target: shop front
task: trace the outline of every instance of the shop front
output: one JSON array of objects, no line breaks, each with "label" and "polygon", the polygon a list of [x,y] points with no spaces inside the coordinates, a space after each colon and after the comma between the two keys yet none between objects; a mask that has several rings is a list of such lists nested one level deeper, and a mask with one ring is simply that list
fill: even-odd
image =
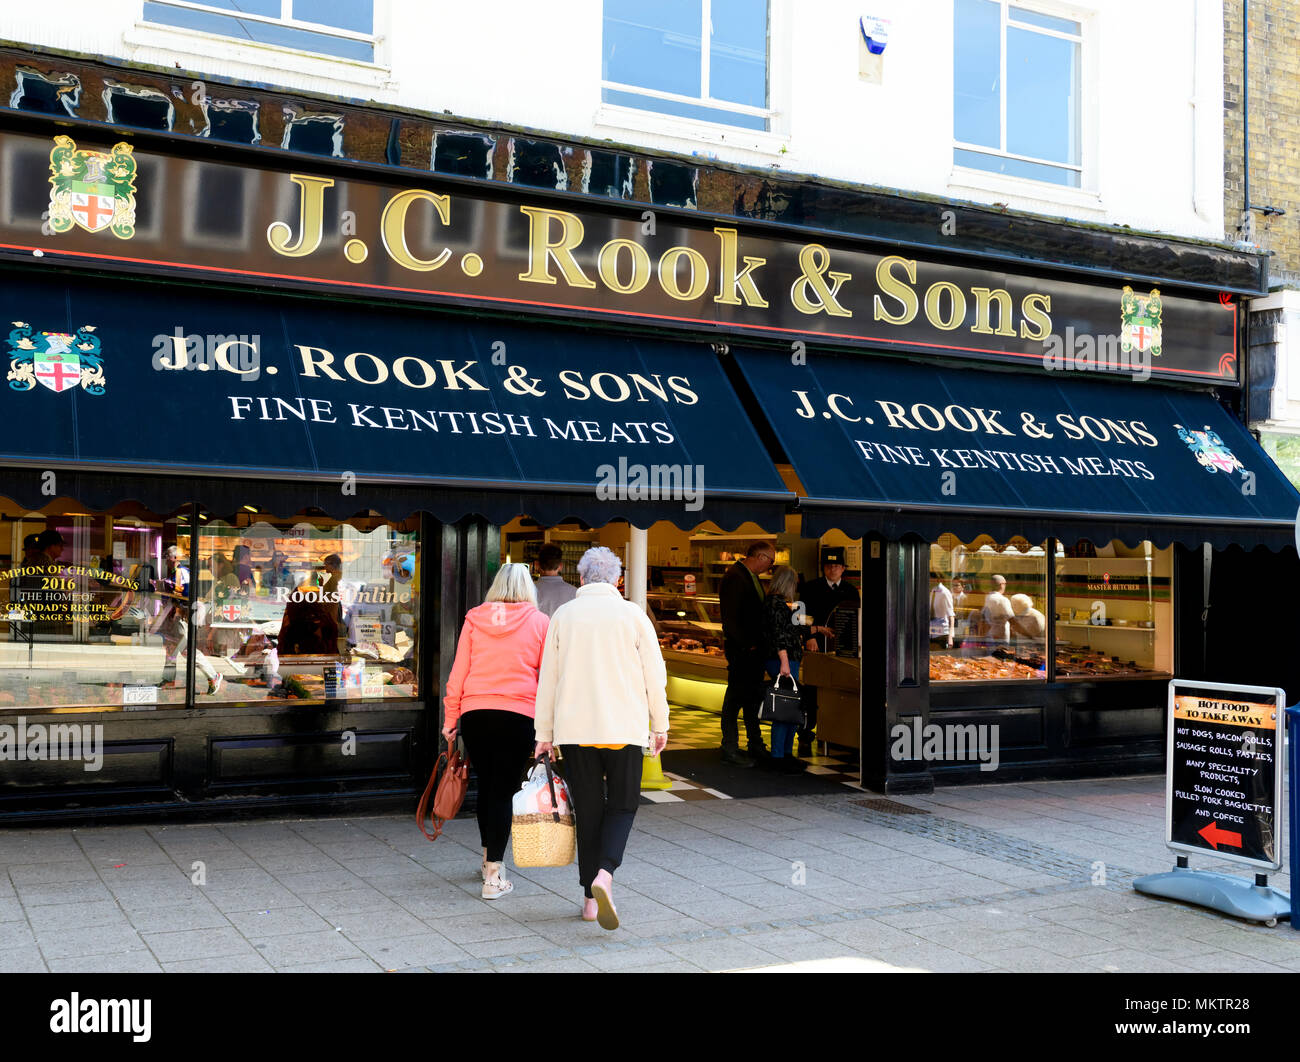
[{"label": "shop front", "polygon": [[[733,528],[748,518],[780,522],[794,499],[769,463],[732,463],[726,452],[759,452],[762,444],[709,347],[590,333],[389,307],[383,313],[309,299],[51,271],[38,277],[6,268],[2,282],[11,317],[0,531],[0,713],[9,727],[0,811],[11,822],[128,814],[226,814],[251,807],[383,806],[419,787],[436,751],[440,699],[464,610],[479,602],[501,558],[499,528],[515,520],[606,525],[627,539],[630,518]],[[30,740],[72,725],[99,735],[74,755]],[[709,469],[686,484],[637,484],[637,468]],[[227,348],[209,364],[184,338],[220,334]],[[509,363],[493,363],[493,348],[510,350]],[[626,393],[628,407],[599,398]]]},{"label": "shop front", "polygon": [[[769,352],[743,349],[735,356],[801,481],[802,534],[868,540],[862,588],[863,626],[881,637],[875,653],[864,650],[860,671],[863,781],[892,792],[927,787],[937,781],[988,781],[974,750],[916,755],[914,733],[985,739],[977,728],[996,727],[1000,780],[1078,773],[1119,773],[1160,767],[1168,679],[1221,669],[1227,633],[1207,639],[1213,577],[1228,567],[1244,587],[1274,586],[1284,599],[1297,574],[1292,542],[1299,496],[1243,426],[1207,391],[1066,372],[1051,374],[918,365],[887,358],[826,356],[798,370]],[[1222,624],[1236,627],[1237,668],[1299,691],[1290,656],[1263,614],[1224,609]]]},{"label": "shop front", "polygon": [[[1171,675],[1214,679],[1205,616],[1215,551],[1236,546],[1288,566],[1297,496],[1227,408],[1239,391],[1236,294],[1213,253],[1172,247],[1173,284],[1147,269],[1101,274],[904,250],[885,241],[663,207],[647,222],[642,205],[149,134],[27,118],[0,135],[0,156],[12,193],[0,222],[0,295],[10,322],[0,461],[0,718],[48,728],[70,720],[103,728],[100,767],[44,755],[4,761],[0,811],[6,822],[116,814],[211,814],[252,807],[371,806],[410,796],[436,750],[440,700],[460,624],[504,559],[532,562],[543,543],[560,545],[566,574],[587,544],[612,546],[626,561],[626,594],[652,615],[669,668],[672,704],[716,719],[726,682],[719,581],[755,541],[798,574],[810,629],[803,678],[816,692],[818,739],[854,758],[864,785],[887,791],[988,777],[976,762],[898,753],[900,725],[997,725],[1003,778],[1148,769],[1160,765],[1163,683]],[[813,605],[826,578],[854,589],[853,604]]]}]

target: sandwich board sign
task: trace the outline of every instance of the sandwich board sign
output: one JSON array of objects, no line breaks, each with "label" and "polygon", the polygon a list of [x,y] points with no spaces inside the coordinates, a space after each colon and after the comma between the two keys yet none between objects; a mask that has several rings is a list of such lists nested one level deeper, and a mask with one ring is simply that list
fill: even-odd
[{"label": "sandwich board sign", "polygon": [[1282,739],[1286,692],[1279,688],[1253,687],[1175,680],[1170,683],[1166,816],[1168,846],[1179,851],[1209,855],[1271,871],[1281,868]]},{"label": "sandwich board sign", "polygon": [[1196,854],[1254,867],[1258,871],[1276,871],[1282,866],[1281,813],[1283,794],[1282,738],[1286,695],[1284,689],[1175,679],[1170,682],[1168,696],[1166,792],[1166,845],[1180,854],[1175,870],[1136,879],[1133,887],[1141,893],[1193,903],[1272,926],[1290,914],[1290,896],[1268,886],[1261,873],[1254,882],[1240,876],[1189,868],[1187,856]]}]

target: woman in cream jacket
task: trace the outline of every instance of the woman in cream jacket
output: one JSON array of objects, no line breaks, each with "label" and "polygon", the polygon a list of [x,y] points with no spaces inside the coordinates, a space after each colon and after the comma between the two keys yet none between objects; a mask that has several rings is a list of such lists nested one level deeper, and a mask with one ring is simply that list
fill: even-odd
[{"label": "woman in cream jacket", "polygon": [[536,755],[547,755],[556,744],[561,750],[575,812],[580,880],[584,890],[583,918],[612,931],[619,925],[612,897],[612,875],[621,863],[640,798],[643,746],[658,756],[667,742],[668,718],[665,663],[652,624],[641,608],[623,599],[617,588],[622,565],[618,557],[606,547],[589,548],[577,566],[582,584],[573,600],[556,609],[547,631],[538,682],[535,719]]}]

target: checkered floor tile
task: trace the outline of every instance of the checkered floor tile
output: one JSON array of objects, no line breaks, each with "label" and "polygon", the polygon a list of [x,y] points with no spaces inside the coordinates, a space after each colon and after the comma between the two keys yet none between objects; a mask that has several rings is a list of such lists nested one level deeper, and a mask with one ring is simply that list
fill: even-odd
[{"label": "checkered floor tile", "polygon": [[[671,706],[669,740],[665,751],[716,748],[720,746],[720,716],[703,710]],[[817,747],[819,755],[801,758],[808,764],[807,773],[824,777],[828,781],[837,781],[847,787],[862,790],[857,751],[839,746],[824,746],[819,743]],[[716,789],[704,787],[666,771],[665,776],[672,784],[671,788],[660,790],[642,790],[642,800],[655,803],[715,799],[733,799],[729,795]],[[770,726],[763,724],[764,740],[770,747]]]}]

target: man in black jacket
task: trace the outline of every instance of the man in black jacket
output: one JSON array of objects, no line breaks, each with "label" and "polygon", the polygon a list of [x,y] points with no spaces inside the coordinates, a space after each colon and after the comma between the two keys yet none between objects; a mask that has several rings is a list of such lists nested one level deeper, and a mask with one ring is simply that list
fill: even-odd
[{"label": "man in black jacket", "polygon": [[[748,767],[767,757],[757,716],[763,693],[764,665],[762,641],[764,591],[758,577],[769,569],[775,561],[775,549],[770,542],[755,542],[750,545],[745,558],[732,565],[722,579],[719,592],[725,655],[728,667],[728,684],[723,703],[721,724],[723,761],[737,766]],[[746,756],[739,748],[737,711],[743,711],[750,755]]]}]

